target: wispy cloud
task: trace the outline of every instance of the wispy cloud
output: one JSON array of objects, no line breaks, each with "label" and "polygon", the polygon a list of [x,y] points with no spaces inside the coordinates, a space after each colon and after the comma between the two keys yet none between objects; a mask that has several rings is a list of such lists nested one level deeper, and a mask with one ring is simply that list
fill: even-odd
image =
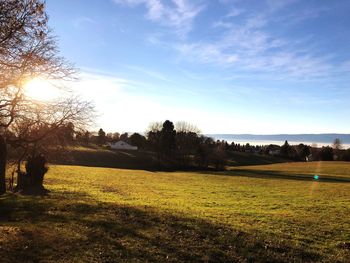
[{"label": "wispy cloud", "polygon": [[[324,78],[337,71],[345,70],[344,66],[336,65],[329,54],[320,55],[317,51],[317,44],[311,35],[304,35],[299,38],[292,38],[282,33],[277,33],[271,29],[279,26],[290,27],[309,19],[316,19],[329,9],[319,6],[309,7],[301,10],[292,8],[300,3],[300,0],[267,0],[259,2],[262,8],[248,10],[243,1],[235,1],[224,0],[218,1],[227,7],[228,11],[212,22],[212,27],[207,30],[216,37],[210,38],[206,37],[182,38],[193,29],[194,20],[204,9],[203,1],[173,0],[167,2],[159,0],[114,0],[117,4],[136,5],[144,5],[147,9],[146,18],[165,26],[176,32],[178,36],[183,36],[176,41],[169,42],[168,36],[159,32],[150,36],[147,40],[150,44],[177,51],[180,55],[180,59],[196,63],[211,64],[226,68],[230,68],[234,71],[248,71],[254,74],[259,73],[278,74],[281,78],[291,76],[301,79]],[[287,7],[290,11],[286,13]]]},{"label": "wispy cloud", "polygon": [[146,6],[147,10],[147,14],[146,16],[149,20],[160,23],[161,25],[173,28],[179,36],[183,37],[192,30],[194,18],[195,19],[205,7],[203,4],[196,4],[192,1],[186,0],[171,0],[171,4],[165,4],[165,2],[160,0],[112,0],[118,4],[125,4],[133,6],[138,5],[142,5]]},{"label": "wispy cloud", "polygon": [[[328,55],[323,55],[315,54],[313,50],[314,44],[310,38],[296,39],[290,39],[274,33],[269,30],[271,25],[276,22],[276,19],[280,21],[286,18],[279,18],[279,11],[298,2],[298,0],[276,1],[278,0],[267,0],[265,3],[265,8],[256,13],[253,12],[247,13],[236,7],[212,25],[215,27],[220,27],[219,36],[215,41],[209,41],[206,39],[202,41],[190,42],[181,42],[174,45],[174,48],[182,54],[182,58],[194,62],[198,62],[215,64],[224,67],[230,67],[236,70],[248,70],[252,72],[258,72],[277,73],[281,75],[307,78],[324,77],[337,70],[337,66],[332,63],[332,57]],[[327,10],[323,8],[307,9],[300,16],[293,12],[290,12],[288,23],[297,23],[303,20],[315,18]],[[239,16],[238,21],[235,16]]]},{"label": "wispy cloud", "polygon": [[97,24],[97,21],[96,20],[86,16],[80,16],[76,17],[73,21],[73,26],[77,28],[81,28],[85,26],[86,25]]},{"label": "wispy cloud", "polygon": [[284,1],[278,0],[266,0],[266,2],[268,9],[270,12],[274,12],[287,7],[288,6],[295,3],[299,1],[300,0],[282,0]]}]

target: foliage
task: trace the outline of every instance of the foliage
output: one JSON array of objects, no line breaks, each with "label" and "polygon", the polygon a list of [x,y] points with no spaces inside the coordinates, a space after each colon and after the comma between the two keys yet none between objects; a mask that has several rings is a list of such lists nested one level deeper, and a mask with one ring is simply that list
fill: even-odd
[{"label": "foliage", "polygon": [[331,147],[327,146],[328,147],[322,147],[319,153],[319,160],[326,161],[333,161],[333,149]]},{"label": "foliage", "polygon": [[144,149],[146,146],[147,142],[146,138],[138,133],[133,133],[129,138],[129,143],[130,141],[131,145],[139,147],[137,148],[139,149]]},{"label": "foliage", "polygon": [[290,157],[292,149],[288,142],[289,141],[285,141],[285,143],[281,146],[280,151],[281,156],[289,158],[287,157]]},{"label": "foliage", "polygon": [[333,148],[336,150],[340,150],[342,148],[342,144],[339,138],[336,138],[333,143]]},{"label": "foliage", "polygon": [[101,127],[98,132],[97,143],[99,145],[104,145],[106,142],[106,134],[105,132]]},{"label": "foliage", "polygon": [[172,122],[168,120],[166,120],[163,124],[163,126],[160,132],[160,149],[163,154],[168,156],[172,155],[173,152],[176,148],[176,131]]},{"label": "foliage", "polygon": [[302,144],[300,144],[296,147],[297,149],[297,154],[299,158],[297,159],[304,161],[305,161],[307,157],[311,154],[310,147],[306,145],[301,143]]}]

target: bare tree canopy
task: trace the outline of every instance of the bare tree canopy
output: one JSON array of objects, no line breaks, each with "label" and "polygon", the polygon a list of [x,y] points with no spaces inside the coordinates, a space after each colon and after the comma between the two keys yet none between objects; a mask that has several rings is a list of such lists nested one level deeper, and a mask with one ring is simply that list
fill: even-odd
[{"label": "bare tree canopy", "polygon": [[47,23],[48,19],[44,9],[44,2],[39,0],[1,0],[0,3],[0,127],[8,127],[12,122],[16,114],[16,109],[20,103],[24,100],[23,87],[26,81],[39,76],[52,79],[65,79],[73,76],[74,70],[71,65],[58,55],[58,48],[54,37]]},{"label": "bare tree canopy", "polygon": [[44,2],[39,0],[0,0],[0,88],[5,88],[9,86],[20,86],[28,79],[39,76],[44,76],[50,78],[64,78],[69,76],[74,72],[69,64],[62,57],[58,56],[58,49],[55,38],[47,24],[48,20],[47,16],[44,10]]},{"label": "bare tree canopy", "polygon": [[[6,188],[5,183],[6,145],[6,136],[9,132],[12,136],[9,142],[19,145],[41,140],[61,126],[73,121],[76,127],[83,126],[91,121],[93,110],[92,104],[73,98],[43,103],[36,102],[25,96],[23,88],[26,82],[38,77],[46,79],[65,80],[74,78],[74,67],[60,56],[56,39],[48,25],[48,17],[45,11],[45,1],[39,0],[0,0],[0,142],[0,160],[0,194],[5,192]],[[46,129],[38,129],[43,126]]]},{"label": "bare tree canopy", "polygon": [[175,123],[175,128],[177,132],[182,132],[186,133],[191,132],[198,134],[202,133],[201,132],[199,128],[192,124],[184,121],[179,121]]}]

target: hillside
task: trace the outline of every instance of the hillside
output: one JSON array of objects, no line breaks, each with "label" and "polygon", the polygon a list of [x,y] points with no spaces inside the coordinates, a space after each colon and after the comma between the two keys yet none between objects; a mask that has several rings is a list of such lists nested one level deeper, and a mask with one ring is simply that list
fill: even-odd
[{"label": "hillside", "polygon": [[[156,155],[154,152],[142,150],[135,151],[119,150],[111,150],[104,147],[94,146],[87,147],[77,146],[72,146],[62,152],[58,152],[57,154],[52,154],[49,158],[49,162],[56,164],[73,165],[116,168],[134,169],[153,170],[158,170],[159,166]],[[228,166],[255,165],[287,162],[288,160],[276,157],[243,152],[230,152],[228,158]]]},{"label": "hillside", "polygon": [[104,147],[94,146],[87,147],[79,146],[71,146],[63,151],[49,157],[49,162],[56,164],[75,165],[85,166],[117,168],[134,169],[153,170],[158,169],[158,163],[156,157],[156,155],[152,152],[140,150],[136,151],[120,150],[114,150],[108,149]]}]

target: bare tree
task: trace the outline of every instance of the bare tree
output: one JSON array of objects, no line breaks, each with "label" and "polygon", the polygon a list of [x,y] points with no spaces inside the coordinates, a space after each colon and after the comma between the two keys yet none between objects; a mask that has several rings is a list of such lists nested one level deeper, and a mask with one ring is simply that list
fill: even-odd
[{"label": "bare tree", "polygon": [[7,154],[6,153],[6,131],[18,117],[22,120],[28,115],[27,108],[30,103],[24,95],[23,90],[24,84],[29,80],[35,77],[40,77],[52,79],[68,79],[73,77],[74,70],[70,64],[57,54],[59,54],[56,40],[47,24],[48,18],[45,12],[45,3],[41,0],[0,0],[0,195],[6,191],[5,175]]},{"label": "bare tree", "polygon": [[184,121],[180,121],[175,123],[176,135],[177,153],[177,157],[182,165],[183,166],[185,167],[189,165],[194,154],[196,150],[199,146],[200,141],[199,138],[200,130],[194,125]]},{"label": "bare tree", "polygon": [[157,132],[161,131],[163,126],[163,122],[154,122],[150,123],[146,131],[146,135],[147,134],[150,132]]},{"label": "bare tree", "polygon": [[[21,149],[21,153],[18,157],[17,166],[17,171],[18,177],[17,182],[16,191],[23,191],[29,193],[40,193],[45,190],[43,186],[43,182],[44,176],[47,171],[45,156],[51,151],[50,145],[60,145],[63,128],[69,125],[74,125],[75,129],[83,130],[92,121],[94,109],[90,102],[81,101],[77,98],[68,98],[70,99],[58,100],[53,102],[41,103],[40,102],[28,104],[26,108],[21,111],[22,114],[15,119],[8,129],[10,136],[8,136],[8,142],[12,147]],[[27,160],[25,173],[21,171],[21,164],[24,159]]]},{"label": "bare tree", "polygon": [[199,128],[192,124],[184,121],[179,121],[175,123],[175,128],[177,132],[182,132],[187,133],[191,132],[193,133],[200,134],[201,132]]},{"label": "bare tree", "polygon": [[340,139],[338,138],[336,138],[333,143],[333,147],[335,150],[339,150],[342,149],[342,143]]}]

